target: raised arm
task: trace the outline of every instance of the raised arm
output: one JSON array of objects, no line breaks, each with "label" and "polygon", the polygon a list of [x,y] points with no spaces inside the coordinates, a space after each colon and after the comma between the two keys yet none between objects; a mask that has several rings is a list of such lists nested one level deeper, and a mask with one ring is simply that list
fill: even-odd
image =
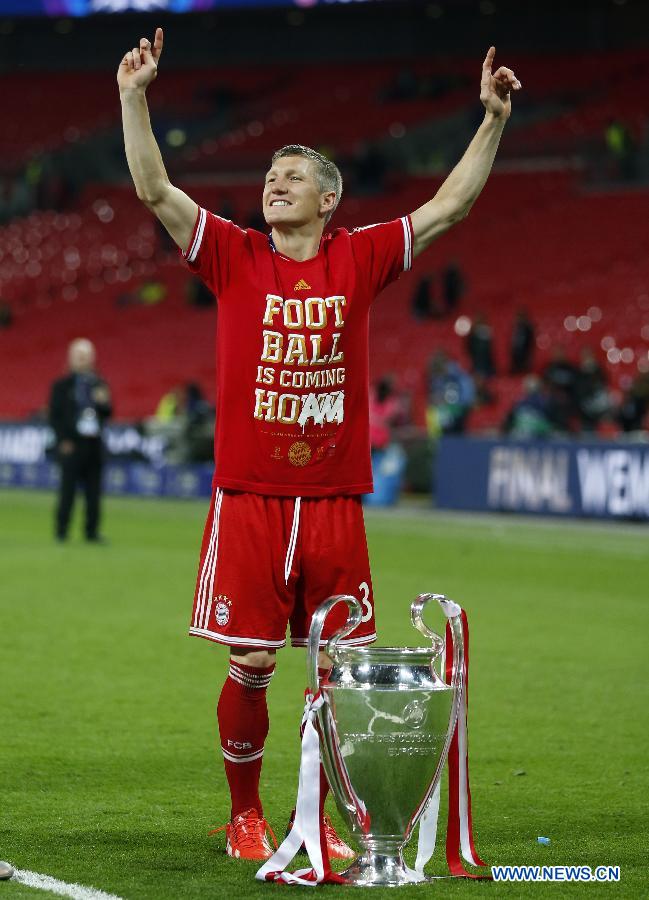
[{"label": "raised arm", "polygon": [[484,119],[460,161],[443,183],[434,197],[411,215],[414,239],[413,252],[415,256],[427,248],[434,240],[467,215],[485,184],[491,169],[504,127],[511,113],[510,90],[520,90],[521,84],[511,69],[502,66],[492,75],[492,66],[495,54],[495,47],[491,46],[483,63],[480,98],[486,110]]},{"label": "raised arm", "polygon": [[146,90],[156,77],[163,44],[163,31],[158,27],[155,34],[153,47],[148,39],[142,38],[139,45],[125,54],[118,69],[117,80],[119,85],[126,156],[138,197],[158,218],[174,240],[183,251],[187,250],[196,220],[198,211],[197,204],[182,191],[170,183],[158,145],[152,132],[146,98]]}]

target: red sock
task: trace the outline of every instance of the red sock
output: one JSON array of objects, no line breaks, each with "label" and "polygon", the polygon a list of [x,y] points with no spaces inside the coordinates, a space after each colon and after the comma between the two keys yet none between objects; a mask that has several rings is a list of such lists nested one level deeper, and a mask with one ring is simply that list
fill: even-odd
[{"label": "red sock", "polygon": [[229,673],[221,692],[217,708],[218,722],[226,774],[231,796],[231,818],[251,808],[255,808],[261,817],[263,810],[259,795],[259,781],[262,763],[264,743],[268,732],[269,723],[266,699],[266,691],[276,665],[265,668],[255,668],[231,660]]}]

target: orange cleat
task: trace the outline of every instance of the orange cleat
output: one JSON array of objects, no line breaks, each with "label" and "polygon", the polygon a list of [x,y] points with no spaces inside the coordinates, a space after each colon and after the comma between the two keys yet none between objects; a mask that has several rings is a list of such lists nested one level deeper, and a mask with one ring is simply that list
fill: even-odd
[{"label": "orange cleat", "polygon": [[[349,860],[354,859],[357,855],[342,839],[337,833],[329,817],[326,813],[323,817],[323,827],[326,840],[328,854],[330,860]],[[286,833],[287,835],[292,828],[295,815],[295,809],[291,814]],[[305,852],[305,847],[303,843],[299,852]]]},{"label": "orange cleat", "polygon": [[268,840],[267,833],[268,829],[277,848],[277,842],[271,828],[263,817],[260,817],[256,809],[252,808],[238,815],[229,823],[212,830],[208,833],[211,835],[226,830],[226,852],[228,856],[239,859],[261,861],[266,860],[272,856],[274,851]]},{"label": "orange cleat", "polygon": [[331,821],[329,816],[325,814],[323,818],[323,825],[325,833],[328,853],[330,860],[350,860],[356,857],[357,854],[347,845],[337,833]]}]

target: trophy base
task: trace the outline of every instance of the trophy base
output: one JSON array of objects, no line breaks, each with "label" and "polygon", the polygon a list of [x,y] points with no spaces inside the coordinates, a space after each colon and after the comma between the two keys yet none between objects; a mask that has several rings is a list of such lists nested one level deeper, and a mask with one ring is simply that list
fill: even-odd
[{"label": "trophy base", "polygon": [[383,854],[368,850],[363,855],[358,857],[350,867],[340,874],[349,885],[363,887],[397,887],[428,882],[428,878],[406,867],[401,851],[396,856]]}]

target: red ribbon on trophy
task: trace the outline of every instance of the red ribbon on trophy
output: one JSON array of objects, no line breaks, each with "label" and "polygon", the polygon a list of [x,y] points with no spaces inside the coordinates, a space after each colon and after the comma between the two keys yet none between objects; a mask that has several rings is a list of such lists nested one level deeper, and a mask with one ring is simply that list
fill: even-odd
[{"label": "red ribbon on trophy", "polygon": [[[449,779],[449,806],[446,841],[446,851],[447,861],[451,874],[462,877],[479,878],[485,877],[467,872],[461,863],[458,848],[460,846],[463,859],[474,866],[483,867],[487,865],[478,855],[474,844],[469,775],[468,748],[469,635],[469,630],[466,614],[463,609],[461,616],[464,640],[464,658],[463,689],[455,728],[448,755]],[[446,631],[446,677],[450,679],[452,667],[448,652],[452,646],[450,626],[447,622]]]},{"label": "red ribbon on trophy", "polygon": [[[448,754],[449,794],[446,842],[446,859],[452,876],[476,879],[491,879],[490,875],[479,875],[468,872],[464,867],[460,858],[460,851],[464,860],[474,866],[487,866],[476,851],[473,833],[468,755],[468,698],[469,676],[469,629],[466,613],[462,609],[461,620],[464,642],[463,688],[459,705],[457,718]],[[432,857],[435,847],[440,794],[439,782],[420,821],[418,851],[415,871],[422,872],[425,865]],[[451,683],[453,663],[453,643],[450,623],[446,624],[446,682]]]}]

